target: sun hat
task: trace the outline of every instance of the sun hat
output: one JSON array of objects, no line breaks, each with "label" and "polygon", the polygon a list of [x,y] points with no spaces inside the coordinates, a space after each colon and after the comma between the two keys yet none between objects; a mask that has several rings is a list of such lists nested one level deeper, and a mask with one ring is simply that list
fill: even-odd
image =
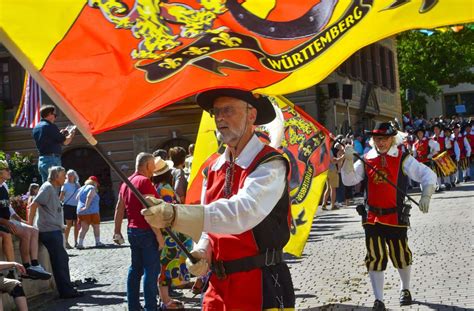
[{"label": "sun hat", "polygon": [[154,160],[155,164],[155,169],[153,173],[153,176],[158,176],[162,175],[170,170],[174,167],[173,161],[169,160],[164,160],[160,157],[158,156],[157,158],[156,156]]}]

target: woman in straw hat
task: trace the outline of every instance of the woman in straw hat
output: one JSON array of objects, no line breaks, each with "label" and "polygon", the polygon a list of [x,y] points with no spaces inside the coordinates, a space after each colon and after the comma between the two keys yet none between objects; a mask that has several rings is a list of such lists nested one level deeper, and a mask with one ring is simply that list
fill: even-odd
[{"label": "woman in straw hat", "polygon": [[[183,303],[177,300],[171,298],[169,290],[171,286],[178,286],[186,284],[190,281],[190,275],[186,266],[186,257],[178,248],[174,240],[170,238],[167,234],[163,232],[164,236],[164,243],[159,243],[162,248],[160,260],[161,264],[161,273],[159,279],[159,289],[161,301],[161,307],[163,310],[170,309],[184,309]],[[177,201],[175,193],[171,185],[173,179],[172,174],[173,162],[168,160],[164,160],[160,157],[155,157],[155,171],[151,180],[156,187],[159,198],[169,203],[176,203]],[[179,238],[190,251],[192,248],[192,239],[183,234],[175,232]]]}]

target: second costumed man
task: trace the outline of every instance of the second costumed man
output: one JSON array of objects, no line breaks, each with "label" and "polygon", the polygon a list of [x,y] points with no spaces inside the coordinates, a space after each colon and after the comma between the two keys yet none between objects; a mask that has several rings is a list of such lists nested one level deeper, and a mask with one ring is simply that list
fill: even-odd
[{"label": "second costumed man", "polygon": [[[422,194],[419,203],[420,210],[424,213],[428,212],[430,199],[435,190],[436,184],[436,174],[429,168],[398,147],[401,142],[397,142],[397,132],[390,123],[378,123],[373,131],[365,133],[372,136],[370,143],[373,147],[365,156],[365,160],[373,169],[361,161],[353,162],[353,146],[347,145],[345,149],[345,160],[341,173],[343,183],[349,187],[365,180],[367,186],[365,206],[359,206],[358,211],[362,217],[362,222],[365,232],[367,253],[365,259],[375,298],[373,310],[386,310],[383,300],[384,274],[389,256],[400,277],[400,305],[410,305],[412,301],[410,290],[410,274],[412,262],[412,255],[408,246],[407,231],[409,224],[409,205],[405,204],[405,197],[408,185],[408,178],[420,183],[422,188]],[[403,191],[399,191],[380,176],[382,175]]]}]

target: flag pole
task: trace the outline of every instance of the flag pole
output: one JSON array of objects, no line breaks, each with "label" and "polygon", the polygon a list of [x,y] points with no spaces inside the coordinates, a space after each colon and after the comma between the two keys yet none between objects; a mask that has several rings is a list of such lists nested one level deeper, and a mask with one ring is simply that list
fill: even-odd
[{"label": "flag pole", "polygon": [[[67,100],[55,90],[54,86],[46,79],[41,75],[34,65],[10,38],[4,30],[5,29],[0,28],[0,41],[15,58],[30,74],[42,88],[43,90],[67,117],[71,121],[74,123],[79,131],[90,145],[98,152],[107,163],[118,175],[122,182],[123,182],[130,188],[137,198],[147,209],[150,205],[143,196],[109,157],[99,144],[93,135],[89,123],[69,105]],[[192,263],[196,263],[197,259],[193,257],[184,245],[170,228],[163,228],[175,242],[182,252],[190,259]]]},{"label": "flag pole", "polygon": [[[150,203],[148,202],[138,190],[130,181],[127,177],[118,167],[115,162],[112,161],[103,149],[101,145],[98,142],[95,146],[94,144],[93,147],[102,157],[113,170],[118,174],[120,179],[126,184],[135,195],[140,202],[147,208],[151,207]],[[197,259],[194,258],[186,247],[179,239],[176,234],[172,231],[170,227],[164,228],[164,229],[168,235],[172,238],[183,253],[190,259],[192,263],[196,263]]]}]

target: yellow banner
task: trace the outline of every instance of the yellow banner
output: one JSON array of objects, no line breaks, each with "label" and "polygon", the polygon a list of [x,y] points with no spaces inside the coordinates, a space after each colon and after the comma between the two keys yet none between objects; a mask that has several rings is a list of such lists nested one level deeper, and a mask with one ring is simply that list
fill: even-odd
[{"label": "yellow banner", "polygon": [[274,95],[292,93],[310,87],[323,79],[330,73],[337,69],[340,64],[358,50],[370,44],[410,29],[430,29],[445,25],[469,23],[474,21],[474,6],[472,0],[452,0],[448,1],[426,0],[419,1],[401,0],[387,0],[383,1],[363,0],[344,0],[338,2],[326,27],[309,41],[280,55],[280,59],[272,62],[275,69],[287,67],[286,71],[291,73],[287,78],[269,86],[254,90],[259,93]]}]

